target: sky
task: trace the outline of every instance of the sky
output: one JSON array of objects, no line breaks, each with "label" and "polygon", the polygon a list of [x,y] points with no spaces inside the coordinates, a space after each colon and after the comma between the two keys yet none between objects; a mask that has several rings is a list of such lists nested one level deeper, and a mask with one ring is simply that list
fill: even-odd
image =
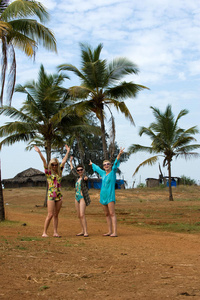
[{"label": "sky", "polygon": [[[41,2],[47,9],[50,14],[50,20],[46,25],[54,32],[57,42],[58,53],[56,54],[39,47],[34,61],[26,57],[20,52],[16,50],[17,68],[17,83],[24,84],[30,80],[37,80],[39,68],[42,63],[48,73],[54,73],[58,64],[70,63],[80,68],[80,43],[87,43],[95,48],[99,43],[103,43],[102,58],[109,61],[118,57],[125,57],[131,60],[138,66],[140,71],[139,75],[131,75],[128,79],[138,84],[145,85],[150,90],[141,91],[136,98],[125,100],[134,120],[135,126],[131,125],[123,115],[113,110],[116,124],[116,140],[119,146],[127,149],[132,144],[150,145],[150,140],[145,136],[140,137],[138,133],[141,126],[148,127],[154,119],[150,106],[158,108],[164,112],[168,104],[172,105],[172,110],[175,116],[183,109],[188,109],[189,113],[180,119],[179,126],[186,129],[196,125],[199,129],[200,91],[200,7],[199,0],[145,0],[141,1],[131,0],[100,0],[96,1],[90,0],[42,0]],[[26,143],[18,143],[8,147],[3,147],[1,152],[2,168],[2,179],[11,178],[18,173],[31,167],[38,169],[42,171],[43,167],[38,154],[33,150],[29,152],[25,151]],[[133,172],[140,163],[149,157],[147,153],[139,153],[131,156],[127,162],[121,164],[122,177],[127,181],[128,187],[136,186],[140,183],[145,183],[145,178],[158,178],[159,174],[158,162],[155,166],[142,167],[136,175],[132,177]],[[178,159],[172,161],[172,176],[186,176],[196,180],[200,185],[200,159]],[[25,96],[16,93],[13,98],[12,106],[20,108]],[[72,74],[67,74],[72,78],[64,83],[68,87],[81,83]],[[8,120],[1,116],[0,126]],[[167,168],[162,168],[163,175],[167,176]],[[200,134],[196,134],[196,140],[200,144]]]}]

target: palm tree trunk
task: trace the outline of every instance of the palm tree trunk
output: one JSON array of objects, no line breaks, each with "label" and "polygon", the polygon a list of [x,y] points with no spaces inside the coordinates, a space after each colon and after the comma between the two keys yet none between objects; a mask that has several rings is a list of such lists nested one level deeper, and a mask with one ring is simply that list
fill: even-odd
[{"label": "palm tree trunk", "polygon": [[104,159],[107,160],[108,158],[108,154],[107,147],[106,138],[105,127],[103,114],[103,110],[101,108],[100,112],[100,116],[101,128],[101,133],[102,141],[103,149]]},{"label": "palm tree trunk", "polygon": [[174,200],[173,197],[172,193],[171,178],[171,161],[168,161],[168,170],[169,184],[169,201],[173,201]]},{"label": "palm tree trunk", "polygon": [[83,152],[81,148],[81,144],[80,141],[79,136],[80,135],[76,134],[76,137],[78,148],[79,153],[80,157],[80,161],[82,165],[83,163],[83,158],[84,160],[83,153]]},{"label": "palm tree trunk", "polygon": [[3,192],[1,180],[1,160],[0,162],[0,221],[4,221],[5,219],[5,211],[4,207]]}]

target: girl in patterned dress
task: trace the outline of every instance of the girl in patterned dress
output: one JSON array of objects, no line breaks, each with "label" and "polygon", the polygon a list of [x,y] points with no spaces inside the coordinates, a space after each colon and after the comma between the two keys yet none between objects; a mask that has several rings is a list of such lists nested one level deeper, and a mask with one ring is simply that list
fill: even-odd
[{"label": "girl in patterned dress", "polygon": [[76,191],[75,198],[75,205],[77,212],[78,218],[79,218],[82,229],[82,231],[81,232],[77,234],[77,236],[81,236],[88,237],[86,217],[85,216],[85,211],[86,207],[91,203],[86,182],[88,178],[86,177],[84,173],[85,171],[83,165],[79,164],[76,168],[74,168],[72,162],[73,158],[71,155],[70,160],[71,172],[77,179],[75,186]]},{"label": "girl in patterned dress", "polygon": [[66,144],[65,147],[67,151],[65,156],[63,159],[61,165],[56,157],[50,160],[48,167],[46,161],[40,150],[37,146],[34,146],[35,150],[39,154],[41,159],[42,159],[44,165],[44,169],[48,184],[48,192],[47,205],[48,213],[45,221],[43,235],[42,233],[42,237],[48,237],[47,232],[49,226],[52,218],[53,218],[53,225],[54,231],[53,236],[56,237],[60,237],[57,231],[58,225],[58,215],[60,211],[62,204],[61,182],[62,174],[63,169],[68,157],[70,149]]},{"label": "girl in patterned dress", "polygon": [[104,160],[103,163],[103,170],[99,167],[90,161],[89,165],[91,165],[93,169],[93,171],[97,172],[102,178],[102,184],[100,194],[100,203],[102,204],[103,208],[106,218],[108,226],[108,233],[105,233],[104,236],[117,237],[117,221],[115,211],[115,190],[116,176],[117,168],[119,167],[121,154],[124,152],[124,148],[120,148],[120,151],[112,167],[110,160]]}]

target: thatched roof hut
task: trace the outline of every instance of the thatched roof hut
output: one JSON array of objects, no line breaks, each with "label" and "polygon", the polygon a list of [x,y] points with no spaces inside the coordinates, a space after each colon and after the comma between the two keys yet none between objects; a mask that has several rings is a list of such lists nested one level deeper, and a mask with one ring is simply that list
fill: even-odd
[{"label": "thatched roof hut", "polygon": [[46,185],[46,177],[44,173],[38,170],[33,168],[29,168],[29,169],[17,174],[14,178],[1,180],[3,185],[4,185],[4,188],[11,188],[30,187],[36,187],[34,186],[41,187],[45,187]]}]

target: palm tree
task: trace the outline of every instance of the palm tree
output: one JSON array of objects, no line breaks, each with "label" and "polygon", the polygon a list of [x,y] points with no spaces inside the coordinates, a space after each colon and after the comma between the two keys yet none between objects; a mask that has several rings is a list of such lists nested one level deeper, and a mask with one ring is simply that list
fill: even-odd
[{"label": "palm tree", "polygon": [[0,137],[5,137],[0,143],[0,150],[3,145],[11,145],[16,142],[21,141],[25,141],[29,143],[26,149],[28,150],[32,149],[34,145],[44,148],[46,153],[47,163],[48,164],[51,158],[52,151],[56,151],[59,147],[62,147],[64,143],[63,138],[70,132],[75,130],[80,131],[80,128],[89,127],[90,131],[92,127],[88,125],[82,111],[82,115],[76,113],[76,109],[77,105],[73,105],[73,102],[69,99],[68,90],[61,86],[66,76],[57,73],[49,76],[45,71],[43,65],[41,65],[37,82],[33,81],[23,85],[17,85],[15,90],[26,95],[26,99],[23,104],[22,108],[19,110],[13,107],[5,106],[0,108],[0,115],[3,114],[12,118],[17,119],[17,121],[6,123],[4,126],[0,127]]},{"label": "palm tree", "polygon": [[[1,76],[0,99],[0,106],[3,106],[3,97],[6,79],[6,72],[9,66],[7,90],[7,103],[11,106],[12,97],[14,90],[16,75],[16,67],[15,48],[22,50],[28,57],[33,57],[39,44],[42,43],[44,47],[50,50],[56,51],[56,43],[55,38],[51,31],[46,27],[34,19],[30,19],[29,17],[37,17],[42,23],[50,17],[42,4],[36,1],[17,0],[10,3],[10,0],[0,0],[0,29],[1,51]],[[4,221],[5,217],[3,194],[1,182],[1,160],[0,163],[0,221]]]},{"label": "palm tree", "polygon": [[[74,109],[71,108],[71,101],[68,105],[68,90],[61,86],[65,78],[68,78],[62,74],[47,74],[44,69],[43,65],[41,65],[37,82],[34,81],[26,83],[24,86],[20,85],[16,86],[15,91],[25,94],[26,98],[20,111],[13,107],[7,106],[0,108],[0,113],[18,120],[19,121],[9,122],[0,128],[0,136],[5,137],[0,144],[0,150],[3,145],[11,145],[18,141],[29,141],[29,149],[31,149],[30,144],[36,144],[45,148],[47,163],[50,161],[51,157],[52,146],[62,141],[62,128],[61,123],[66,118],[70,119],[75,116]],[[65,120],[66,125],[67,120]]]},{"label": "palm tree", "polygon": [[199,132],[196,126],[186,129],[178,127],[178,122],[180,118],[188,114],[188,110],[185,109],[180,111],[176,119],[169,104],[164,113],[161,113],[159,109],[151,106],[156,122],[151,123],[149,127],[141,127],[139,131],[139,135],[141,136],[145,133],[150,138],[152,142],[150,147],[143,146],[136,144],[131,145],[129,148],[129,153],[132,154],[140,151],[144,151],[155,155],[141,163],[136,169],[133,175],[135,175],[138,171],[141,166],[152,165],[157,162],[160,156],[164,158],[163,161],[163,166],[167,166],[168,171],[169,183],[169,200],[173,202],[173,198],[171,184],[171,163],[174,158],[182,157],[186,158],[198,156],[199,154],[191,151],[200,148],[200,144],[192,144],[190,143],[197,140],[192,136]]},{"label": "palm tree", "polygon": [[[138,74],[138,68],[134,63],[127,59],[122,57],[114,60],[109,63],[105,60],[100,59],[100,55],[103,47],[100,43],[94,51],[89,45],[81,44],[81,70],[70,64],[63,64],[57,67],[61,71],[71,71],[81,79],[81,86],[74,86],[68,89],[72,96],[77,99],[81,99],[80,106],[83,109],[87,109],[95,113],[96,117],[99,119],[101,126],[101,132],[104,156],[107,160],[108,155],[106,139],[105,120],[105,108],[111,109],[108,107],[113,106],[125,116],[133,125],[134,122],[130,112],[123,100],[129,97],[135,97],[139,91],[147,87],[130,82],[125,81],[121,82],[122,78],[131,74]],[[114,120],[111,114],[113,128],[114,130]]]},{"label": "palm tree", "polygon": [[[52,145],[62,141],[62,137],[60,124],[62,119],[67,115],[66,109],[67,90],[60,86],[66,77],[61,74],[48,75],[45,71],[43,65],[40,66],[39,77],[37,82],[33,81],[24,85],[17,85],[15,91],[26,94],[26,99],[23,104],[22,108],[18,110],[10,106],[5,106],[0,108],[0,113],[15,119],[17,119],[17,121],[7,123],[0,128],[0,136],[5,137],[0,144],[0,150],[3,145],[11,145],[16,142],[23,141],[29,142],[27,149],[32,149],[34,145],[36,145],[45,148],[45,150],[48,164],[51,158]],[[46,206],[46,198],[43,205]]]},{"label": "palm tree", "polygon": [[[48,28],[41,24],[48,20],[49,16],[43,5],[39,2],[32,0],[33,1],[23,0],[16,0],[10,3],[10,0],[0,0],[0,29],[1,51],[2,68],[1,73],[0,105],[3,105],[3,98],[7,67],[8,69],[9,66],[7,100],[10,105],[14,90],[16,75],[16,67],[15,48],[22,50],[28,57],[33,57],[38,46],[40,43],[46,48],[50,50],[56,51],[56,43],[54,35]],[[42,22],[40,23],[34,19],[29,18],[35,16]]]}]

